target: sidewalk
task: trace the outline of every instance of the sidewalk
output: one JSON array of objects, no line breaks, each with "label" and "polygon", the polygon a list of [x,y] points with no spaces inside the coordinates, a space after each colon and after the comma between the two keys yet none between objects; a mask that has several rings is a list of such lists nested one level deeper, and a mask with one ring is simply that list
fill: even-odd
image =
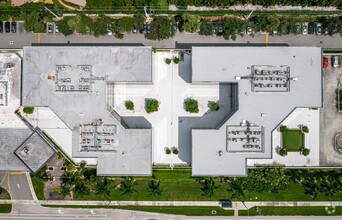
[{"label": "sidewalk", "polygon": [[[37,201],[33,200],[0,200],[0,204],[30,204],[53,205],[73,205],[96,206],[209,206],[216,207],[220,206],[220,201],[88,201],[66,200],[41,200]],[[264,202],[245,202],[245,206],[242,202],[233,202],[233,208],[227,208],[231,210],[235,209],[242,210],[246,210],[246,207],[249,208],[256,206],[342,206],[342,201],[306,201],[288,202],[284,201]]]}]

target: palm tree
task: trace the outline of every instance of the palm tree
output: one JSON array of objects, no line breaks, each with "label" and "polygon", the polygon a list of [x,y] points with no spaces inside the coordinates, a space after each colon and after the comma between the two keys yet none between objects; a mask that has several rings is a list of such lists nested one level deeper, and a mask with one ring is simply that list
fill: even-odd
[{"label": "palm tree", "polygon": [[124,194],[130,195],[134,193],[135,192],[137,192],[134,188],[137,184],[135,179],[132,177],[126,177],[121,181],[120,186],[119,190],[123,193],[120,195],[126,195]]},{"label": "palm tree", "polygon": [[232,193],[231,200],[236,199],[242,202],[246,201],[245,200],[245,195],[243,186],[242,182],[240,178],[227,178],[226,180],[228,184],[228,189],[226,190]]},{"label": "palm tree", "polygon": [[315,200],[319,193],[321,189],[320,188],[320,184],[318,180],[314,177],[309,177],[303,181],[302,182],[302,186],[304,190],[304,193],[310,195],[310,197],[314,200]]},{"label": "palm tree", "polygon": [[78,197],[85,194],[89,192],[89,188],[82,182],[80,181],[76,183],[74,188],[74,192],[76,196],[77,197]]},{"label": "palm tree", "polygon": [[62,183],[60,188],[59,188],[58,192],[64,199],[66,196],[70,196],[71,194],[71,189],[69,184],[66,184]]},{"label": "palm tree", "polygon": [[148,190],[150,194],[155,196],[159,195],[159,196],[161,195],[163,190],[160,185],[160,180],[156,178],[155,177],[153,174],[153,178],[148,184]]},{"label": "palm tree", "polygon": [[216,185],[214,180],[213,177],[208,178],[200,179],[199,182],[202,186],[201,185],[201,189],[203,193],[202,195],[211,198],[213,195],[214,197],[215,190],[220,187]]},{"label": "palm tree", "polygon": [[109,181],[107,177],[98,177],[96,183],[95,188],[96,186],[96,193],[109,200],[110,196]]}]

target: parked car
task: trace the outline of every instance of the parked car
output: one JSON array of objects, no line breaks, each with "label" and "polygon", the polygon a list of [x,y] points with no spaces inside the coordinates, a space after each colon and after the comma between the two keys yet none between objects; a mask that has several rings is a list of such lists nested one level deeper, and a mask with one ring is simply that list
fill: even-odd
[{"label": "parked car", "polygon": [[216,34],[217,30],[217,22],[212,22],[212,33],[215,34]]},{"label": "parked car", "polygon": [[178,30],[178,22],[175,22],[174,25],[174,31],[177,32]]},{"label": "parked car", "polygon": [[302,34],[305,35],[308,33],[308,23],[303,23],[302,28]]},{"label": "parked car", "polygon": [[246,33],[249,35],[253,34],[253,30],[252,27],[249,26],[248,28],[247,26]]},{"label": "parked car", "polygon": [[59,29],[57,24],[55,24],[55,33],[59,34],[57,33],[59,33]]},{"label": "parked car", "polygon": [[0,21],[0,33],[3,33],[3,23],[4,22]]},{"label": "parked car", "polygon": [[179,31],[180,32],[184,32],[183,23],[179,23],[178,25]]},{"label": "parked car", "polygon": [[47,32],[48,34],[52,34],[53,30],[53,24],[52,23],[48,23],[47,26]]},{"label": "parked car", "polygon": [[112,34],[111,28],[111,24],[107,24],[107,35],[111,36]]},{"label": "parked car", "polygon": [[5,31],[6,33],[10,33],[10,22],[5,22]]},{"label": "parked car", "polygon": [[328,57],[323,57],[323,68],[328,68],[329,62],[329,61]]},{"label": "parked car", "polygon": [[146,33],[149,34],[151,30],[151,24],[150,23],[146,23]]},{"label": "parked car", "polygon": [[16,33],[17,27],[17,23],[16,22],[12,22],[11,25],[11,31],[12,33]]},{"label": "parked car", "polygon": [[332,56],[331,59],[332,67],[337,68],[335,67],[339,67],[340,63],[340,56],[336,55]]},{"label": "parked car", "polygon": [[138,29],[135,27],[133,27],[132,32],[133,34],[137,34],[138,33]]},{"label": "parked car", "polygon": [[315,31],[316,35],[322,35],[322,24],[318,22],[316,22],[315,25]]},{"label": "parked car", "polygon": [[308,34],[314,34],[315,32],[315,26],[313,22],[310,22],[308,25]]}]

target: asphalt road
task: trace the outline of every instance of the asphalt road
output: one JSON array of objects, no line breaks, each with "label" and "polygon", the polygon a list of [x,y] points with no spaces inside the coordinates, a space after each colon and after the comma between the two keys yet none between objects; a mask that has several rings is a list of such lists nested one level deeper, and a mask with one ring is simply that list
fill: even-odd
[{"label": "asphalt road", "polygon": [[7,175],[4,171],[0,173],[1,187],[2,187],[6,189],[10,194],[11,198],[14,200],[33,200],[33,199],[30,188],[29,187],[27,178],[24,172],[8,172]]},{"label": "asphalt road", "polygon": [[[43,44],[69,44],[82,43],[87,45],[100,43],[105,44],[129,44],[151,46],[157,48],[174,48],[178,45],[185,44],[229,44],[227,45],[236,44],[251,44],[266,45],[266,35],[262,34],[255,34],[254,38],[250,36],[238,37],[236,41],[226,40],[222,37],[212,36],[204,36],[197,34],[193,34],[177,33],[175,37],[169,40],[157,41],[152,41],[145,38],[143,34],[134,34],[130,33],[125,35],[124,39],[117,39],[112,36],[102,36],[97,38],[90,35],[82,35],[76,34],[66,37],[61,34],[35,34],[23,32],[21,33],[0,33],[0,48],[5,49],[19,49],[23,47],[38,43]],[[342,42],[342,38],[339,34],[332,37],[328,36],[304,35],[285,35],[283,36],[269,36],[268,41],[268,45],[278,45],[303,46],[321,46],[325,48],[341,48]]]}]

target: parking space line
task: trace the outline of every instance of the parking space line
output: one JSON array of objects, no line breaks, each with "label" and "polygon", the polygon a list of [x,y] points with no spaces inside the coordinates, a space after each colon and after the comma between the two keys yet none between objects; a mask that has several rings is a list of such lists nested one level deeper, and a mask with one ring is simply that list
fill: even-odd
[{"label": "parking space line", "polygon": [[10,175],[8,175],[7,179],[8,177],[8,191],[10,194]]},{"label": "parking space line", "polygon": [[25,174],[25,172],[11,172],[8,174],[14,175],[18,175]]},{"label": "parking space line", "polygon": [[0,183],[1,186],[4,180],[5,180],[7,175],[8,175],[8,172],[6,172],[4,177],[2,179]]}]

